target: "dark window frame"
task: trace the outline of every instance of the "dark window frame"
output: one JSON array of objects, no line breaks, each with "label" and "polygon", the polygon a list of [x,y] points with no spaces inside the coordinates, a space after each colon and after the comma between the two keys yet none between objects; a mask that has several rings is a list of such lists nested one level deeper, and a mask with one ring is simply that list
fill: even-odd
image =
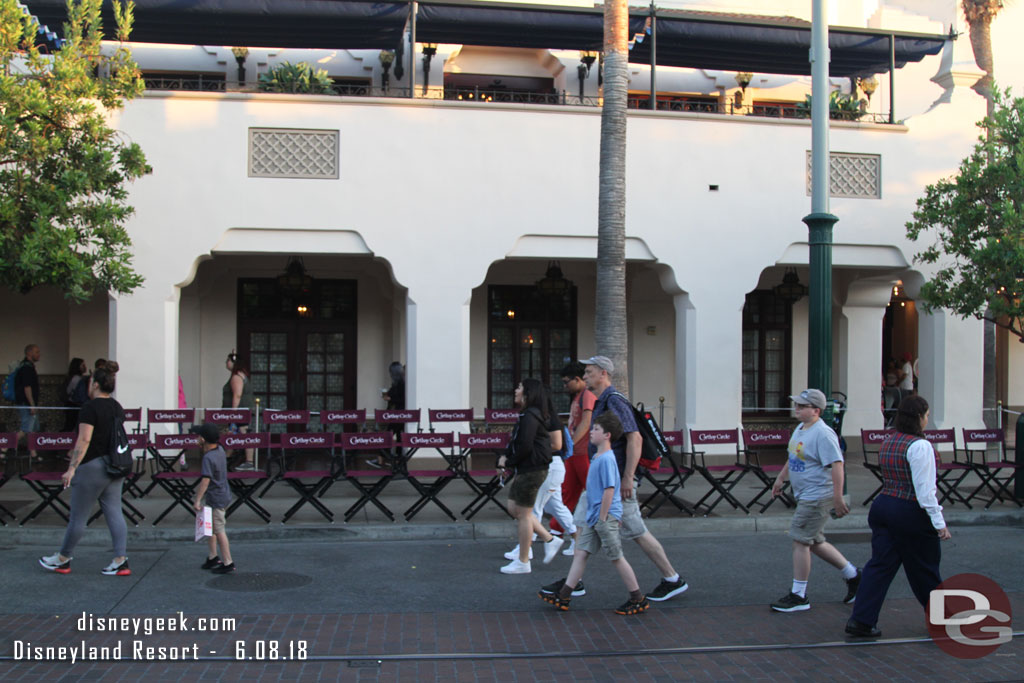
[{"label": "dark window frame", "polygon": [[[741,353],[741,405],[744,416],[774,416],[788,415],[789,411],[788,397],[792,392],[792,303],[778,297],[770,290],[754,290],[746,295],[742,318]],[[767,334],[775,330],[782,330],[784,337],[781,394],[784,398],[781,405],[775,409],[766,409],[766,383],[767,367],[766,358]],[[744,388],[744,381],[751,372],[743,368],[743,356],[746,351],[742,341],[748,331],[756,331],[758,336],[756,380],[754,392],[756,396],[754,406],[748,406],[745,397],[748,392]],[[765,311],[770,307],[771,311]]]}]

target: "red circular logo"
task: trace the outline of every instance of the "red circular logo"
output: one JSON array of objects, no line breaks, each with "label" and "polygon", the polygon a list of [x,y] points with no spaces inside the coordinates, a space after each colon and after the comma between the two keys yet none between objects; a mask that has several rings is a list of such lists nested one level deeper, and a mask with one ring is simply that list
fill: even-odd
[{"label": "red circular logo", "polygon": [[997,583],[983,575],[966,573],[948,578],[931,592],[926,611],[929,633],[938,646],[949,655],[964,659],[976,659],[991,654],[1002,644],[1012,640],[1011,609],[1009,598]]}]

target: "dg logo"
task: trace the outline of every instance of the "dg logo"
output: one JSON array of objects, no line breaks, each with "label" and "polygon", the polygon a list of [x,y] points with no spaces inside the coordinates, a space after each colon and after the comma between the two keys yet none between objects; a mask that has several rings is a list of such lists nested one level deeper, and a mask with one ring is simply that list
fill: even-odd
[{"label": "dg logo", "polygon": [[992,653],[1001,645],[1012,641],[1011,608],[1009,598],[997,583],[982,575],[968,573],[956,575],[945,580],[931,593],[926,610],[929,631],[932,638],[941,649],[952,656],[965,659],[977,659]]}]

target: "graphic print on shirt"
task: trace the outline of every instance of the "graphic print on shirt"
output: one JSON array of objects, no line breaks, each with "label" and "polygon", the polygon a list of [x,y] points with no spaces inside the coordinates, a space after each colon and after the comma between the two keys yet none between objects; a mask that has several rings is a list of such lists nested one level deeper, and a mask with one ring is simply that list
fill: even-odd
[{"label": "graphic print on shirt", "polygon": [[804,456],[804,444],[802,440],[796,443],[795,447],[791,448],[789,454],[789,466],[791,472],[804,472],[806,468],[806,464]]}]

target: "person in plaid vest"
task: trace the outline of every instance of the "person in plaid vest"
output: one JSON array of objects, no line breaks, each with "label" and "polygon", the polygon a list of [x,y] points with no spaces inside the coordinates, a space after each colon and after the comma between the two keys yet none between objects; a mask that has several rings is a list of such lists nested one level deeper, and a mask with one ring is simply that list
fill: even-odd
[{"label": "person in plaid vest", "polygon": [[900,404],[895,422],[895,432],[886,438],[880,449],[879,457],[884,487],[872,504],[868,519],[872,532],[872,557],[864,567],[852,615],[846,626],[846,633],[855,637],[877,638],[882,634],[876,627],[881,607],[890,584],[902,565],[915,596],[922,606],[927,606],[930,592],[942,582],[939,570],[941,552],[940,541],[951,538],[936,497],[936,460],[933,447],[924,437],[923,432],[929,420],[928,402],[917,394],[906,398]]}]

